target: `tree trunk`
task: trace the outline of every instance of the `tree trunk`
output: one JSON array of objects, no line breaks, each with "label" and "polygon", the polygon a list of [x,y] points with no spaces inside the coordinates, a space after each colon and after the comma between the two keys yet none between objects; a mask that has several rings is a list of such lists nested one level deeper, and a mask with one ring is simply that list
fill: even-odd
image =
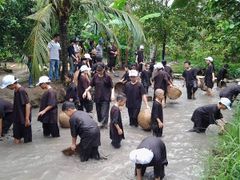
[{"label": "tree trunk", "polygon": [[163,38],[162,51],[162,60],[164,60],[165,59],[166,49],[167,33],[164,31]]},{"label": "tree trunk", "polygon": [[64,76],[67,74],[68,70],[68,64],[67,59],[68,61],[68,57],[67,46],[68,48],[67,33],[68,17],[66,16],[60,16],[59,19],[60,36],[61,50],[61,57],[62,63],[61,70],[62,68],[61,75],[61,80],[62,82],[66,79],[65,78]]}]

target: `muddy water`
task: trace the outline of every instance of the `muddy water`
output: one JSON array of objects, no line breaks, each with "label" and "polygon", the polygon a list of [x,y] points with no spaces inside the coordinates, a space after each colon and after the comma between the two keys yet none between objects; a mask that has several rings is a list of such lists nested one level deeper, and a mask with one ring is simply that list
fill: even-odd
[{"label": "muddy water", "polygon": [[[109,130],[101,130],[101,140],[102,144],[100,148],[100,153],[109,159],[97,161],[93,160],[82,163],[78,157],[67,157],[62,154],[61,150],[69,146],[71,142],[71,138],[69,129],[61,129],[61,137],[56,139],[46,138],[42,137],[42,131],[41,124],[36,121],[36,114],[38,110],[34,108],[33,113],[33,120],[32,124],[33,130],[33,142],[29,144],[15,145],[12,142],[12,138],[6,138],[4,142],[0,142],[0,179],[7,180],[26,180],[30,179],[45,180],[73,180],[78,179],[91,180],[95,179],[102,180],[128,180],[135,179],[133,174],[134,170],[134,166],[129,160],[128,156],[130,151],[136,148],[143,138],[152,134],[138,128],[128,127],[128,120],[127,111],[125,108],[122,115],[126,139],[122,143],[122,147],[118,150],[113,149],[110,143],[109,134]],[[203,171],[203,159],[206,155],[210,146],[214,144],[214,137],[203,134],[190,133],[185,131],[192,127],[192,123],[190,120],[193,110],[199,106],[217,102],[218,96],[210,98],[205,96],[203,92],[199,90],[196,95],[197,100],[186,100],[186,95],[185,88],[181,88],[184,94],[176,101],[168,101],[167,107],[164,110],[164,119],[165,123],[163,140],[166,145],[169,164],[166,169],[166,180],[194,180],[200,179]],[[152,168],[148,168],[144,179],[152,179],[153,175]],[[223,112],[228,121],[231,117],[231,112]],[[181,81],[175,81],[175,84],[181,86]],[[151,89],[149,94],[153,94]],[[215,95],[217,93],[215,88]],[[95,120],[96,116],[94,112]]]}]

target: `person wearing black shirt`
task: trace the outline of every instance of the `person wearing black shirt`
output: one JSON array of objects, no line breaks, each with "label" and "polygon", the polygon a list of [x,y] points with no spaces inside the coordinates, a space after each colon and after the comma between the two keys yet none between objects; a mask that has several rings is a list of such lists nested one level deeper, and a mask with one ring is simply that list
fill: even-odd
[{"label": "person wearing black shirt", "polygon": [[62,106],[62,111],[66,113],[66,115],[70,117],[70,127],[72,139],[71,149],[74,150],[76,149],[77,135],[81,138],[79,151],[80,159],[82,162],[86,161],[90,158],[92,158],[98,160],[100,159],[100,154],[99,156],[98,148],[101,144],[100,139],[100,131],[96,123],[87,112],[81,111],[77,111],[73,103],[69,102],[65,102]]},{"label": "person wearing black shirt", "polygon": [[13,113],[13,132],[14,142],[17,144],[21,143],[21,139],[24,138],[24,143],[32,142],[32,138],[31,119],[31,106],[28,95],[25,89],[18,83],[18,79],[17,79],[12,75],[7,75],[3,77],[1,89],[6,88],[6,87],[11,90],[14,90],[14,94]]},{"label": "person wearing black shirt", "polygon": [[111,144],[112,144],[114,148],[120,148],[121,146],[121,140],[125,138],[124,135],[123,127],[122,122],[121,114],[121,110],[124,106],[126,102],[126,96],[122,94],[119,94],[116,99],[116,101],[115,105],[112,106],[110,113],[110,120],[111,118],[110,127],[110,139],[112,140]]},{"label": "person wearing black shirt", "polygon": [[74,81],[73,79],[74,79],[73,75],[71,74],[67,74],[69,75],[65,76],[66,82],[68,85],[66,89],[66,92],[65,101],[69,101],[74,103],[76,107],[77,109],[79,105],[79,99],[78,95],[77,86]]},{"label": "person wearing black shirt", "polygon": [[227,83],[224,82],[224,80],[227,76],[228,70],[227,72],[228,67],[228,64],[225,64],[222,69],[220,69],[219,73],[218,71],[217,80],[217,86],[221,88],[223,86]]},{"label": "person wearing black shirt", "polygon": [[[231,105],[231,101],[227,98],[221,98],[221,99],[218,104],[216,104],[206,105],[198,108],[194,111],[191,119],[194,124],[193,128],[190,130],[188,131],[191,132],[204,133],[209,125],[212,124],[216,124],[220,126],[223,131],[224,128],[220,122],[226,123],[225,122],[222,118],[223,118],[221,111],[222,110],[228,109],[231,110],[230,105]],[[219,120],[220,118],[220,121],[216,121]]]},{"label": "person wearing black shirt", "polygon": [[130,81],[129,72],[130,69],[128,65],[126,65],[125,64],[124,69],[125,72],[120,81],[124,84],[125,84]]},{"label": "person wearing black shirt", "polygon": [[75,70],[75,69],[74,65],[76,61],[78,61],[77,57],[75,55],[74,45],[73,47],[75,40],[71,40],[71,43],[69,47],[68,48],[68,60],[70,67],[70,73],[73,74]]},{"label": "person wearing black shirt", "polygon": [[186,61],[185,60],[184,65],[185,70],[182,75],[185,81],[186,88],[187,92],[187,98],[190,99],[195,99],[195,92],[196,92],[198,88],[197,83],[197,71],[196,69],[192,69],[190,65],[192,64],[188,61]]},{"label": "person wearing black shirt", "polygon": [[226,87],[225,88],[221,90],[219,94],[220,98],[224,97],[228,98],[231,102],[231,106],[232,104],[240,92],[240,83],[237,84],[239,85],[234,85]]},{"label": "person wearing black shirt", "polygon": [[215,78],[214,71],[213,59],[212,57],[209,57],[205,58],[206,62],[208,65],[207,69],[206,69],[204,81],[206,86],[207,86],[208,90],[207,88],[207,94],[208,96],[212,96],[213,95],[212,93],[212,89],[214,85]]},{"label": "person wearing black shirt", "polygon": [[153,135],[157,137],[161,137],[162,136],[163,128],[163,116],[162,101],[164,98],[164,91],[161,89],[157,89],[155,92],[155,97],[156,97],[153,103],[151,115],[151,128],[153,132]]},{"label": "person wearing black shirt", "polygon": [[113,72],[114,74],[114,69],[116,64],[117,54],[118,54],[117,49],[117,48],[114,44],[114,42],[111,42],[111,46],[109,47],[108,52],[109,57],[108,66],[109,70]]},{"label": "person wearing black shirt", "polygon": [[140,46],[136,53],[136,62],[138,67],[138,71],[141,72],[142,72],[143,65],[144,61],[144,47],[145,46],[141,45]]},{"label": "person wearing black shirt", "polygon": [[126,106],[128,109],[129,118],[130,122],[130,126],[138,126],[138,123],[137,118],[141,108],[142,100],[144,100],[146,106],[149,110],[148,101],[147,103],[146,93],[142,83],[138,82],[138,72],[135,70],[131,70],[129,73],[129,74],[131,81],[126,84],[124,90],[124,94],[126,94],[127,99]]},{"label": "person wearing black shirt", "polygon": [[[137,177],[138,180],[141,180],[145,173],[147,167],[149,167],[153,166],[154,170],[154,176],[155,180],[161,180],[164,178],[165,174],[165,166],[169,165],[168,164],[167,156],[166,147],[163,141],[158,137],[150,136],[151,137],[146,137],[139,145],[137,148],[137,150],[132,151],[134,154],[133,160],[135,161],[135,173]],[[138,150],[149,150],[153,155],[152,159],[149,163],[145,164],[141,164],[138,159],[142,159],[146,158],[146,154],[145,157],[140,157],[144,155]]]},{"label": "person wearing black shirt", "polygon": [[0,137],[4,136],[6,133],[7,135],[7,133],[13,122],[13,104],[1,98],[0,99]]},{"label": "person wearing black shirt", "polygon": [[173,71],[171,67],[167,65],[167,61],[165,59],[164,61],[163,59],[162,64],[164,67],[164,71],[166,71],[169,75],[171,79],[172,82],[173,79],[173,75],[172,77]]},{"label": "person wearing black shirt", "polygon": [[105,73],[105,70],[103,66],[102,65],[98,65],[96,69],[97,72],[93,77],[90,83],[90,85],[85,91],[83,94],[83,98],[85,98],[86,97],[89,90],[93,87],[95,88],[95,90],[94,101],[96,105],[97,116],[98,118],[98,122],[101,123],[101,128],[107,128],[108,123],[109,111],[111,99],[113,98],[112,87],[113,89],[113,83],[111,77]]},{"label": "person wearing black shirt", "polygon": [[42,122],[43,134],[46,138],[47,137],[51,135],[53,137],[60,137],[58,123],[58,112],[57,99],[57,95],[56,93],[49,84],[50,83],[50,79],[46,76],[41,76],[37,85],[41,87],[41,89],[46,90],[42,96],[41,99],[40,103],[40,107],[38,115],[38,121]]},{"label": "person wearing black shirt", "polygon": [[141,80],[142,83],[145,89],[146,93],[148,93],[148,89],[150,85],[151,87],[151,73],[149,69],[149,64],[145,64],[144,66],[144,70],[142,71],[140,76]]}]

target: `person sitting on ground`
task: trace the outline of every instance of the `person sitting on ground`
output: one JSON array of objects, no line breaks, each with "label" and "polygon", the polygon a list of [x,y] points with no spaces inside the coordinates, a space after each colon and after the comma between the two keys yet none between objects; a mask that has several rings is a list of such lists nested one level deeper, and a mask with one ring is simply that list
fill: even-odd
[{"label": "person sitting on ground", "polygon": [[0,138],[4,136],[6,133],[7,135],[7,133],[13,122],[13,104],[8,101],[4,100],[5,99],[0,98]]},{"label": "person sitting on ground", "polygon": [[21,143],[21,139],[24,138],[24,143],[27,143],[32,142],[32,138],[31,117],[31,106],[29,98],[27,93],[24,87],[23,87],[18,83],[18,79],[14,78],[16,77],[12,75],[7,75],[3,77],[2,84],[1,88],[3,89],[7,87],[8,89],[13,90],[14,90],[14,94],[13,113],[13,132],[14,142],[15,144],[19,144]]},{"label": "person sitting on ground", "polygon": [[135,175],[137,176],[137,180],[142,180],[142,176],[144,176],[147,167],[153,166],[154,168],[154,174],[155,180],[160,180],[164,178],[165,174],[165,168],[168,164],[167,158],[166,147],[163,141],[158,137],[151,136],[144,139],[137,148],[137,149],[132,151],[130,154],[130,160],[135,163]]},{"label": "person sitting on ground", "polygon": [[111,118],[110,127],[110,139],[112,140],[111,144],[112,144],[114,148],[120,148],[121,146],[121,140],[124,139],[125,139],[124,134],[121,115],[121,110],[124,106],[126,102],[126,97],[124,94],[120,94],[116,96],[116,101],[115,105],[112,106],[110,113],[110,120]]},{"label": "person sitting on ground", "polygon": [[217,76],[217,86],[221,88],[221,87],[226,86],[226,83],[224,81],[225,78],[227,78],[227,75],[228,71],[227,70],[229,66],[227,65],[229,64],[225,64],[222,69],[221,68]]},{"label": "person sitting on ground", "polygon": [[43,133],[44,137],[49,137],[50,135],[55,138],[58,137],[60,137],[58,123],[58,113],[57,98],[57,94],[55,90],[50,86],[50,82],[51,82],[48,76],[42,76],[39,78],[39,82],[35,85],[41,87],[41,89],[46,90],[43,94],[40,101],[40,107],[38,115],[38,121],[42,122]]},{"label": "person sitting on ground", "polygon": [[163,116],[162,101],[164,98],[164,91],[161,89],[157,89],[155,92],[155,99],[153,103],[151,115],[151,128],[153,132],[153,135],[157,137],[161,137],[162,136],[163,128]]},{"label": "person sitting on ground", "polygon": [[62,106],[62,111],[67,114],[66,115],[70,117],[70,125],[72,140],[71,149],[74,150],[76,149],[77,137],[78,136],[81,138],[79,151],[80,159],[82,162],[86,161],[90,158],[92,158],[97,160],[101,159],[98,151],[98,147],[101,145],[100,140],[100,130],[97,125],[97,124],[87,112],[81,111],[77,111],[74,104],[70,102],[65,102]]},{"label": "person sitting on ground", "polygon": [[187,92],[187,98],[190,99],[195,99],[195,92],[196,92],[198,88],[197,83],[198,79],[197,81],[197,71],[196,69],[192,69],[191,66],[191,62],[187,61],[184,62],[184,67],[185,69],[182,75],[185,81],[186,88]]},{"label": "person sitting on ground", "polygon": [[228,98],[231,102],[231,107],[232,105],[232,104],[237,97],[240,92],[240,82],[237,83],[239,84],[230,86],[224,88],[224,89],[221,90],[219,94],[220,98],[224,97]]},{"label": "person sitting on ground", "polygon": [[188,131],[191,132],[204,133],[209,125],[212,124],[216,124],[220,126],[222,131],[223,129],[224,131],[224,126],[225,122],[223,119],[223,114],[222,116],[221,110],[223,110],[227,109],[231,110],[230,106],[231,102],[228,98],[221,98],[218,104],[204,105],[206,106],[199,107],[194,111],[191,119],[194,124],[193,128]]}]

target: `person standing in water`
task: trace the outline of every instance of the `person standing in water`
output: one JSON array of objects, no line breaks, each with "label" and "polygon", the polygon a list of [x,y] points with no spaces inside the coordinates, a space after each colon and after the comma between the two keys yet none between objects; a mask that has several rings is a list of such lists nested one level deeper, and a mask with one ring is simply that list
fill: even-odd
[{"label": "person standing in water", "polygon": [[215,78],[214,71],[213,58],[209,56],[210,57],[205,58],[206,62],[208,66],[205,72],[205,76],[204,80],[205,84],[207,87],[207,95],[209,96],[213,96],[212,89],[214,85]]},{"label": "person standing in water", "polygon": [[50,82],[51,82],[48,76],[42,76],[39,78],[39,82],[35,85],[41,87],[41,89],[46,90],[42,96],[41,99],[40,103],[40,107],[38,115],[38,121],[42,122],[43,134],[45,137],[49,137],[50,135],[53,137],[60,137],[58,123],[58,114],[57,97],[56,90],[55,92],[51,86],[50,87]]},{"label": "person standing in water", "polygon": [[14,90],[14,94],[13,113],[13,133],[14,141],[16,144],[20,144],[22,138],[24,139],[24,143],[32,142],[32,138],[31,117],[31,106],[29,98],[27,93],[25,89],[18,83],[18,79],[17,79],[12,75],[7,75],[3,77],[2,84],[1,88],[3,89],[7,87],[8,89],[13,90]]}]

